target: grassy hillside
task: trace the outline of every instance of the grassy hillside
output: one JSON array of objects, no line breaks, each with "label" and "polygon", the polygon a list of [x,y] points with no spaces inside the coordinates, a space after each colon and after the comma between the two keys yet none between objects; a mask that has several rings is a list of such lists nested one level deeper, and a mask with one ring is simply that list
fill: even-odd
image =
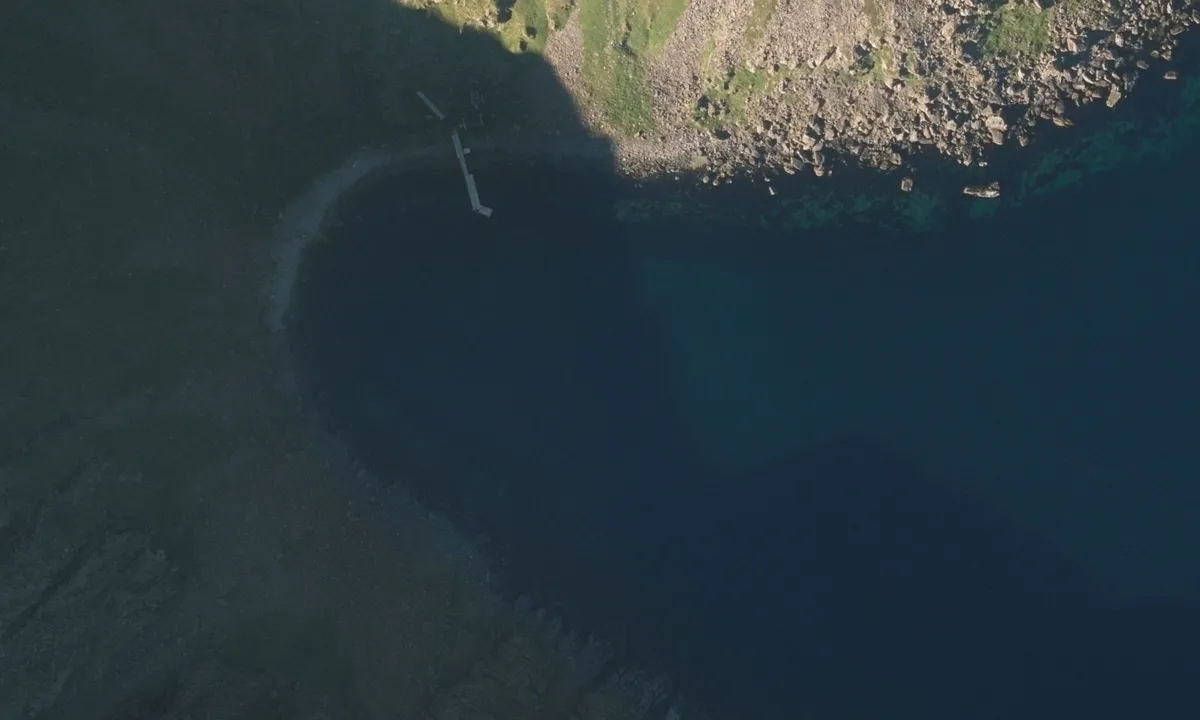
[{"label": "grassy hillside", "polygon": [[[1194,12],[1143,8],[1135,3],[1076,0],[1054,4],[1030,2],[971,2],[948,15],[940,5],[886,0],[818,0],[784,4],[771,0],[397,0],[495,37],[513,54],[544,54],[561,74],[591,125],[621,142],[622,156],[647,149],[683,168],[698,154],[724,159],[723,175],[733,173],[733,165],[788,172],[809,164],[823,178],[827,153],[856,158],[870,167],[893,169],[927,145],[967,166],[975,166],[1000,144],[1026,145],[1039,121],[1066,125],[1074,108],[1100,101],[1111,107],[1129,95],[1135,75],[1171,61],[1180,34],[1200,21]],[[970,116],[966,122],[933,121],[925,105],[953,104],[952,97],[971,98],[952,112]],[[822,126],[823,155],[815,156],[804,136],[811,126]],[[1002,128],[992,117],[999,107],[1007,118]],[[1088,72],[1110,78],[1089,86]],[[1104,65],[1110,55],[1119,59],[1120,70]],[[1074,57],[1070,62],[1053,63],[1054,55]]]},{"label": "grassy hillside", "polygon": [[688,0],[400,0],[406,6],[424,9],[458,26],[478,28],[495,36],[509,52],[542,54],[551,31],[563,30],[573,16],[577,16],[583,36],[583,68],[591,100],[616,132],[626,135],[652,131],[655,126],[651,96],[647,82],[648,63],[662,50],[687,6]]}]

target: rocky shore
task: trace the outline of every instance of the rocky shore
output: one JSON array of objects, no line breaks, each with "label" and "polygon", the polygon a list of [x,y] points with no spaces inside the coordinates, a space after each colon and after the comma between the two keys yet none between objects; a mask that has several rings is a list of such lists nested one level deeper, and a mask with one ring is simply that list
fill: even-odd
[{"label": "rocky shore", "polygon": [[[731,0],[695,0],[687,5],[671,36],[651,64],[650,81],[657,131],[623,132],[608,119],[581,61],[587,28],[576,18],[548,43],[546,55],[574,96],[579,97],[589,123],[617,138],[617,154],[627,166],[671,171],[704,169],[703,179],[713,184],[743,174],[809,172],[821,177],[833,171],[835,157],[883,170],[905,167],[916,154],[932,150],[965,166],[987,166],[989,153],[1002,145],[1026,146],[1041,125],[1070,126],[1079,107],[1100,102],[1111,108],[1125,99],[1147,72],[1177,78],[1170,61],[1180,35],[1200,22],[1200,9],[1178,0],[1132,1],[1065,0],[1054,4],[1032,0],[999,4],[968,0],[933,3],[880,0],[824,0],[814,3]],[[735,30],[748,26],[748,14],[768,5],[772,14],[757,32]]]}]

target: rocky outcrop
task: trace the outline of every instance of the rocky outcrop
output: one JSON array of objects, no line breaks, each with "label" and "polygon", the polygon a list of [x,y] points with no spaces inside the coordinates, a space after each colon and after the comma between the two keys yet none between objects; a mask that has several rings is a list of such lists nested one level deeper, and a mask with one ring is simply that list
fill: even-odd
[{"label": "rocky outcrop", "polygon": [[[1048,50],[1035,56],[979,56],[989,17],[985,4],[965,0],[956,0],[926,11],[924,21],[899,25],[898,47],[924,47],[910,56],[915,73],[885,80],[882,89],[811,83],[821,110],[805,122],[797,142],[788,142],[796,135],[782,131],[796,125],[776,123],[779,132],[749,138],[747,151],[786,164],[788,154],[820,168],[821,157],[809,147],[813,126],[820,126],[824,144],[860,159],[866,165],[885,168],[899,165],[904,157],[929,146],[965,165],[986,165],[989,148],[1010,143],[1025,146],[1040,121],[1063,127],[1071,124],[1072,108],[1101,101],[1111,108],[1122,100],[1152,63],[1169,61],[1179,33],[1200,21],[1200,10],[1173,11],[1170,3],[1123,3],[1110,13],[1074,11],[1067,4],[1034,11],[1055,14],[1048,22]],[[786,101],[765,108],[765,113],[789,113]],[[874,45],[865,44],[855,49],[861,55],[879,51]],[[928,32],[939,20],[937,13],[945,16],[938,34]]]},{"label": "rocky outcrop", "polygon": [[974,197],[984,199],[994,199],[1000,197],[1000,183],[995,181],[984,185],[972,185],[964,187],[963,194]]},{"label": "rocky outcrop", "polygon": [[[1001,145],[1026,146],[1039,125],[1070,126],[1075,109],[1095,102],[1112,108],[1125,99],[1146,72],[1166,73],[1181,34],[1200,22],[1200,9],[1179,0],[1101,2],[1016,0],[1000,7],[978,0],[948,0],[940,4],[905,0],[824,0],[814,3],[777,0],[766,28],[737,41],[748,12],[744,0],[692,1],[661,55],[654,62],[653,93],[662,144],[697,146],[714,176],[761,170],[829,174],[831,156],[851,157],[867,167],[886,169],[902,166],[913,154],[931,149],[965,166],[985,166],[990,152]],[[726,63],[730,79],[722,86],[704,88],[704,63]],[[673,170],[695,164],[693,151],[665,163]],[[742,92],[734,108],[723,96]],[[603,113],[592,107],[593,120]]]}]

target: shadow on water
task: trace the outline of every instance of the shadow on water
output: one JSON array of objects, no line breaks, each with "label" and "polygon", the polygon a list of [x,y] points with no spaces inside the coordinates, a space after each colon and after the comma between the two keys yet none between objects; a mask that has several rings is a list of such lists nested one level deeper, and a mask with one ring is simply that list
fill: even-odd
[{"label": "shadow on water", "polygon": [[[1188,716],[1186,690],[1195,678],[1199,603],[1189,598],[1118,608],[1049,545],[978,500],[957,494],[883,440],[831,426],[832,440],[730,478],[704,469],[685,438],[660,321],[645,305],[633,267],[639,239],[612,218],[618,180],[609,164],[541,165],[480,153],[470,156],[484,202],[497,210],[490,220],[470,214],[454,158],[381,176],[343,203],[328,242],[310,252],[294,339],[299,370],[322,416],[370,467],[405,484],[474,534],[486,538],[512,589],[537,592],[586,626],[628,630],[629,659],[661,664],[718,717],[945,718]],[[736,237],[743,250],[757,233],[742,227]]]},{"label": "shadow on water", "polygon": [[[418,485],[424,499],[500,544],[502,557],[536,561],[547,553],[546,537],[560,538],[554,573],[583,571],[589,564],[572,560],[576,552],[599,552],[606,542],[611,512],[629,502],[634,484],[653,465],[682,457],[681,438],[669,442],[663,433],[679,425],[670,415],[675,404],[660,379],[667,370],[655,348],[661,337],[650,314],[636,303],[620,229],[611,216],[611,171],[602,166],[552,171],[494,158],[471,166],[486,201],[499,210],[487,221],[469,212],[460,174],[453,162],[375,181],[343,207],[344,223],[311,257],[312,275],[305,285],[297,335],[299,363],[308,367],[317,404],[360,454],[388,474]],[[520,562],[510,572],[526,575]]]},{"label": "shadow on water", "polygon": [[1120,611],[1106,604],[1087,581],[1049,546],[1010,524],[987,507],[926,478],[915,463],[871,439],[847,436],[813,449],[797,452],[738,478],[721,492],[669,499],[670,515],[689,519],[665,524],[661,513],[632,524],[619,557],[637,580],[616,584],[632,593],[622,604],[635,619],[629,630],[660,647],[689,649],[672,656],[681,673],[709,684],[713,706],[733,716],[748,706],[755,716],[798,717],[1052,718],[1078,714],[1109,717],[1187,707],[1197,665],[1191,649],[1198,638],[1193,601],[1157,611]]},{"label": "shadow on water", "polygon": [[720,717],[768,713],[855,718],[887,713],[933,718],[1052,717],[1057,713],[1169,706],[1197,666],[1186,650],[1198,638],[1192,606],[1149,614],[1111,607],[1054,549],[985,506],[929,480],[915,463],[868,437],[846,437],[730,479],[701,470],[680,434],[660,332],[638,298],[629,268],[629,239],[602,203],[610,177],[577,170],[526,170],[500,163],[477,172],[499,212],[488,222],[463,210],[459,177],[450,169],[396,176],[358,197],[370,211],[315,253],[306,296],[313,299],[298,332],[308,340],[303,355],[326,413],[372,465],[415,485],[419,495],[493,541],[514,589],[537,589],[588,626],[624,626],[638,661],[660,661]]}]

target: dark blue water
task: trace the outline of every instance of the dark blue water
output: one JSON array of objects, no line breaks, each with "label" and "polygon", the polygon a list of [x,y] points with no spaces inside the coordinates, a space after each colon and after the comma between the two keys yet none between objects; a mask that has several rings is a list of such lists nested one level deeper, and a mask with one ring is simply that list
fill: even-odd
[{"label": "dark blue water", "polygon": [[605,168],[525,167],[499,162],[475,168],[484,200],[498,210],[490,221],[466,213],[462,181],[451,163],[379,182],[346,204],[341,228],[310,257],[296,336],[297,360],[322,414],[368,464],[399,478],[490,546],[512,588],[537,592],[582,624],[627,636],[631,661],[659,662],[718,717],[925,718],[1196,717],[1191,689],[1200,678],[1200,341],[1200,216],[1194,211],[1196,143],[1154,166],[1129,166],[983,222],[960,218],[910,243],[856,244],[861,228],[837,236],[769,233],[758,225],[686,220],[623,226],[611,213],[612,197],[626,191]]}]

